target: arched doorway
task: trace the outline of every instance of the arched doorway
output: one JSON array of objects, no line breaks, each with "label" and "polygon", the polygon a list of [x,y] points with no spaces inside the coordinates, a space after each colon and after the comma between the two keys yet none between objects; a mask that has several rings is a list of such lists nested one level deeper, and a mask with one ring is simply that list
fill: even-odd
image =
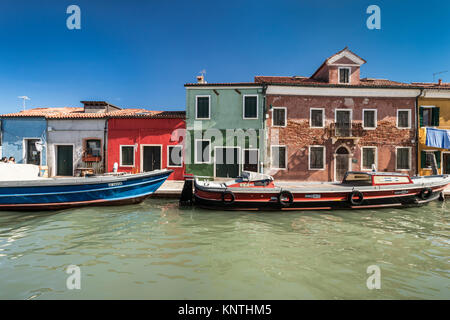
[{"label": "arched doorway", "polygon": [[335,156],[335,180],[338,181],[342,181],[344,177],[346,172],[350,170],[350,154],[349,150],[345,147],[341,146],[336,149],[334,156]]}]

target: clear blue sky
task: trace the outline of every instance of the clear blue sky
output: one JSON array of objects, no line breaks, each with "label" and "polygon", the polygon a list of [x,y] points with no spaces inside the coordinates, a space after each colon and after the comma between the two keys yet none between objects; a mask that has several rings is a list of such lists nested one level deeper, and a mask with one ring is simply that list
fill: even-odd
[{"label": "clear blue sky", "polygon": [[[255,75],[310,75],[327,57],[347,46],[369,62],[362,67],[362,76],[386,78],[399,81],[432,81],[434,72],[449,71],[436,77],[450,83],[450,1],[444,0],[391,0],[387,1],[343,0],[276,0],[233,0],[221,1],[205,0],[163,1],[127,0],[0,0],[0,114],[20,110],[20,102],[17,96],[26,95],[30,97],[29,107],[80,106],[80,100],[105,100],[123,107],[143,106],[152,109],[181,110],[185,109],[185,82],[193,82],[200,71],[205,68],[207,82],[229,82],[252,81]],[[381,30],[367,30],[366,25],[366,9],[371,3],[381,7]],[[81,30],[68,30],[66,26],[66,8],[74,3],[81,8]]]}]

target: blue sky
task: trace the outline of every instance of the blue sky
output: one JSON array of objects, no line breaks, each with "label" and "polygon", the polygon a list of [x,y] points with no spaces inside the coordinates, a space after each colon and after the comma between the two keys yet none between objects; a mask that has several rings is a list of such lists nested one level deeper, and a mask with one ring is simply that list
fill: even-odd
[{"label": "blue sky", "polygon": [[[102,0],[1,0],[0,8],[0,114],[20,110],[21,101],[16,96],[28,95],[32,100],[28,102],[28,107],[80,106],[80,100],[105,100],[123,107],[140,106],[156,110],[182,110],[186,107],[184,83],[193,82],[202,69],[206,69],[207,82],[229,82],[252,81],[255,75],[299,75],[310,76],[325,58],[347,46],[367,61],[361,71],[361,76],[386,78],[399,81],[432,81],[434,72],[449,71],[436,77],[450,83],[450,1],[436,0],[396,0],[382,1],[348,0],[236,1],[190,0],[186,1]],[[81,30],[68,30],[66,26],[66,9],[71,3],[81,7]],[[381,30],[369,30],[366,26],[366,7],[376,3],[381,9]]]}]

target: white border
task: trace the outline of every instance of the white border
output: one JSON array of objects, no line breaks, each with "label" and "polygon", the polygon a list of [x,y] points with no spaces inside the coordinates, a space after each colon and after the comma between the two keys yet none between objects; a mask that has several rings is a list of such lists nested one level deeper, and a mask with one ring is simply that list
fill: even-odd
[{"label": "white border", "polygon": [[[135,153],[136,153],[135,145],[120,145],[119,147],[120,151],[119,156],[119,167],[135,167],[135,163],[136,157]],[[133,147],[133,165],[123,165],[122,162],[122,147]]]},{"label": "white border", "polygon": [[[211,118],[211,95],[196,95],[195,98],[195,119],[198,120],[210,120]],[[209,117],[207,118],[198,118],[197,114],[198,112],[198,98],[201,97],[208,97],[209,104],[208,105],[208,109]]]},{"label": "white border", "polygon": [[140,144],[140,172],[144,172],[143,169],[144,171],[143,165],[144,167],[143,160],[143,153],[144,147],[149,146],[151,147],[152,146],[160,147],[160,169],[155,169],[157,170],[161,170],[163,167],[163,161],[162,163],[163,155],[163,145],[161,144]]},{"label": "white border", "polygon": [[[176,145],[167,145],[167,167],[169,167],[178,168],[183,167],[183,145],[178,144]],[[179,166],[170,166],[170,162],[169,159],[170,153],[169,148],[171,147],[180,147],[181,149],[180,156],[181,154],[181,162]]]},{"label": "white border", "polygon": [[[243,110],[242,117],[245,120],[253,120],[258,119],[259,115],[259,96],[256,94],[244,94],[242,100],[243,105],[242,112]],[[245,117],[245,98],[248,97],[256,97],[256,117]]]},{"label": "white border", "polygon": [[[308,148],[308,170],[325,170],[326,164],[326,146],[324,145],[309,145]],[[311,168],[310,164],[311,158],[311,147],[319,147],[323,148],[323,167],[321,168]]]},{"label": "white border", "polygon": [[372,171],[372,167],[368,169],[367,169],[363,167],[364,161],[364,149],[375,149],[374,159],[374,163],[377,170],[378,170],[378,151],[376,146],[362,146],[360,147],[361,155],[361,167],[360,165],[361,171]]},{"label": "white border", "polygon": [[[396,127],[399,129],[411,129],[411,124],[412,126],[411,119],[411,109],[397,109],[396,114]],[[401,111],[407,111],[408,113],[408,122],[409,126],[407,127],[399,127],[399,112]]]},{"label": "white border", "polygon": [[[399,146],[395,147],[395,170],[398,171],[410,171],[412,167],[412,158],[411,153],[412,147],[408,147]],[[409,151],[409,169],[398,169],[397,164],[397,150],[400,148],[407,148]]]},{"label": "white border", "polygon": [[[375,130],[377,127],[377,121],[378,123],[377,116],[377,109],[363,109],[362,112],[362,125],[364,130]],[[364,115],[365,111],[374,111],[374,122],[375,126],[373,127],[365,127],[364,122]]]},{"label": "white border", "polygon": [[[225,149],[238,149],[238,158],[237,156],[238,162],[241,162],[242,155],[241,154],[241,147],[237,146],[215,146],[214,149],[214,158],[213,162],[214,168],[213,167],[214,173],[213,171],[214,177],[215,179],[216,177],[216,158],[217,152],[216,154],[216,149],[220,148]],[[239,166],[238,172],[239,170],[238,176],[242,171],[242,163],[238,163],[238,168]]]},{"label": "white border", "polygon": [[[211,164],[212,152],[211,153],[212,149],[211,139],[195,139],[194,142],[194,164]],[[208,141],[209,143],[209,160],[208,162],[204,162],[198,161],[197,156],[197,142],[200,141]],[[202,151],[202,156],[203,154],[203,149]]]},{"label": "white border", "polygon": [[[310,108],[310,118],[309,120],[310,128],[324,128],[325,126],[325,108]],[[313,110],[318,110],[322,111],[322,125],[320,126],[312,126],[312,111],[315,111]]]},{"label": "white border", "polygon": [[[271,145],[270,154],[270,159],[271,167],[272,169],[283,170],[287,170],[288,166],[288,149],[286,145]],[[273,159],[273,148],[276,147],[284,147],[285,149],[285,163],[286,167],[284,168],[274,167],[273,164],[274,164]]]},{"label": "white border", "polygon": [[[271,112],[272,112],[271,123],[271,127],[286,127],[287,125],[287,107],[272,107]],[[274,120],[273,111],[276,109],[283,109],[285,110],[284,125],[282,126],[278,125],[274,125]]]}]

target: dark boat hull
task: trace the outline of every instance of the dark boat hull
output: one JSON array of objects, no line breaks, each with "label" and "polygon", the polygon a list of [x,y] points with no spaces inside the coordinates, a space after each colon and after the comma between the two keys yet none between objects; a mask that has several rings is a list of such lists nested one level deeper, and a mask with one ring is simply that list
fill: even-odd
[{"label": "dark boat hull", "polygon": [[279,192],[266,192],[263,190],[253,193],[245,193],[233,192],[234,201],[223,201],[222,195],[224,191],[212,191],[196,186],[194,194],[194,199],[195,205],[204,208],[218,210],[241,210],[245,211],[264,210],[274,211],[305,210],[368,209],[382,208],[422,206],[430,202],[441,198],[445,186],[441,186],[431,187],[432,192],[426,199],[420,198],[421,187],[410,189],[401,194],[395,194],[397,191],[373,191],[363,192],[364,198],[361,203],[355,205],[350,202],[348,192],[343,192],[329,193],[325,195],[321,195],[320,199],[315,199],[307,198],[308,193],[298,193],[292,192],[293,196],[292,203],[282,205],[278,199]]},{"label": "dark boat hull", "polygon": [[86,206],[124,205],[142,202],[157,190],[166,180],[172,172],[172,170],[167,170],[154,173],[151,172],[133,175],[100,178],[96,177],[88,178],[74,178],[41,180],[33,181],[11,182],[2,182],[0,186],[0,210],[17,211],[56,210]]}]

